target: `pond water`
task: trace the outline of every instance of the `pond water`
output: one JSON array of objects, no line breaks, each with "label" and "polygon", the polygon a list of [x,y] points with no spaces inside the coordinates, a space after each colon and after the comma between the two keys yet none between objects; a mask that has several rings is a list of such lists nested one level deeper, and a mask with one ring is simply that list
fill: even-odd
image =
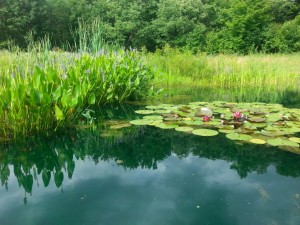
[{"label": "pond water", "polygon": [[[269,146],[237,143],[219,135],[215,137],[201,137],[169,130],[164,130],[149,126],[132,126],[117,130],[108,128],[118,120],[130,120],[136,117],[133,111],[141,106],[116,106],[97,112],[98,118],[103,118],[107,121],[97,129],[72,130],[53,137],[33,137],[14,143],[1,145],[0,160],[0,176],[2,185],[0,189],[0,225],[7,225],[99,225],[150,225],[154,224],[167,225],[185,224],[238,225],[300,225],[300,155]],[[183,89],[179,91],[170,90],[159,102],[186,103],[193,100],[202,101],[222,100],[229,101],[259,101],[281,103],[288,107],[299,107],[300,99],[300,92],[294,91],[261,93],[256,100],[249,90],[248,95],[230,91],[219,93],[207,90]]]}]

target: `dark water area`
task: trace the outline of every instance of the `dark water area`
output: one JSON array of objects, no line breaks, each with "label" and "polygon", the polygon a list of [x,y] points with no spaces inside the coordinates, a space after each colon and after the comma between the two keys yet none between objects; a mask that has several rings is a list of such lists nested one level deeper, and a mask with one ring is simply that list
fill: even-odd
[{"label": "dark water area", "polygon": [[[111,124],[115,124],[116,120],[127,121],[137,117],[134,111],[141,106],[113,106],[97,111],[97,120],[105,120],[97,129],[74,129],[49,137],[32,137],[12,143],[3,143],[0,148],[0,220],[0,225],[101,225],[133,225],[172,224],[253,225],[300,225],[300,155],[295,154],[275,147],[236,142],[228,139],[223,135],[212,137],[202,137],[170,130],[164,130],[149,126],[132,126],[120,129],[110,129]],[[170,90],[159,100],[151,100],[152,103],[166,102],[181,103],[206,100],[247,101],[246,96],[233,91],[220,93],[206,90],[180,89],[182,90]],[[259,99],[255,99],[248,91],[249,101],[258,101],[282,103],[286,107],[299,108],[299,91],[278,92],[275,96],[268,91]]]}]

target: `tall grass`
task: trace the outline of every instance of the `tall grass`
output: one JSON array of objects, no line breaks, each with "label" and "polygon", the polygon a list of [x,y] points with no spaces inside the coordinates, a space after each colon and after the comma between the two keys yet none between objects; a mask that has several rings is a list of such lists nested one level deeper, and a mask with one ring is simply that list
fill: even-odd
[{"label": "tall grass", "polygon": [[191,85],[199,85],[203,87],[244,87],[269,86],[281,88],[292,87],[298,87],[300,84],[300,68],[299,64],[300,58],[300,54],[286,55],[263,55],[265,54],[244,56],[232,55],[206,55],[202,53],[194,54],[188,51],[182,52],[178,50],[167,47],[162,50],[152,53],[147,53],[147,64],[157,68],[158,71],[156,79],[162,81],[162,85],[180,85],[184,84]]}]

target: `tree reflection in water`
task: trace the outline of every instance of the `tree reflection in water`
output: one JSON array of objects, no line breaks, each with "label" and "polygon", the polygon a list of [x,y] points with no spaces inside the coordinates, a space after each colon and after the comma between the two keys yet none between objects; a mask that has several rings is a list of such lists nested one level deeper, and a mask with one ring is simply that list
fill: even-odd
[{"label": "tree reflection in water", "polygon": [[134,126],[108,133],[108,130],[101,130],[93,131],[89,130],[73,131],[53,137],[40,137],[23,141],[17,143],[2,145],[0,155],[0,177],[2,186],[9,188],[8,179],[12,172],[17,179],[19,186],[23,187],[26,193],[31,193],[34,184],[39,185],[38,181],[41,180],[46,188],[50,182],[54,182],[57,188],[61,187],[66,176],[71,180],[76,166],[76,162],[86,159],[90,159],[95,162],[112,160],[117,162],[126,169],[144,168],[156,170],[158,162],[162,161],[172,154],[176,154],[180,158],[184,158],[191,154],[203,158],[214,160],[223,160],[231,164],[231,169],[236,171],[241,178],[245,178],[249,173],[255,172],[259,174],[265,173],[269,165],[275,165],[278,174],[286,176],[300,177],[300,155],[280,150],[274,147],[237,143],[226,139],[224,135],[206,138],[183,133],[172,130],[162,130],[158,128],[150,127],[136,127]]}]

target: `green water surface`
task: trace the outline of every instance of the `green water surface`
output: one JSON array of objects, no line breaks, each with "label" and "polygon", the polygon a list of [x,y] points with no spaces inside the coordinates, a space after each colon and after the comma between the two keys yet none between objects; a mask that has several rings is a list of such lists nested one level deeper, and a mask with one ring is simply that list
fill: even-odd
[{"label": "green water surface", "polygon": [[[132,126],[117,130],[108,128],[117,120],[127,121],[136,117],[134,111],[140,106],[116,106],[97,111],[97,120],[106,119],[97,129],[74,129],[49,137],[32,137],[12,143],[2,143],[0,155],[0,176],[1,180],[0,195],[0,225],[138,225],[249,225],[300,225],[300,155],[281,150],[275,147],[236,143],[220,135],[216,137],[201,137],[169,130],[164,130],[149,126]],[[223,97],[216,92],[200,90],[183,89],[176,92],[169,92],[160,100],[152,100],[152,102],[175,102],[186,103],[193,100],[201,101],[206,100],[247,101],[245,94],[242,100],[240,95],[226,92]],[[274,96],[269,93],[265,93],[260,101],[286,104],[287,107],[299,107],[299,92],[285,92]],[[273,96],[274,100],[266,97]],[[253,95],[249,101],[253,101]]]}]

